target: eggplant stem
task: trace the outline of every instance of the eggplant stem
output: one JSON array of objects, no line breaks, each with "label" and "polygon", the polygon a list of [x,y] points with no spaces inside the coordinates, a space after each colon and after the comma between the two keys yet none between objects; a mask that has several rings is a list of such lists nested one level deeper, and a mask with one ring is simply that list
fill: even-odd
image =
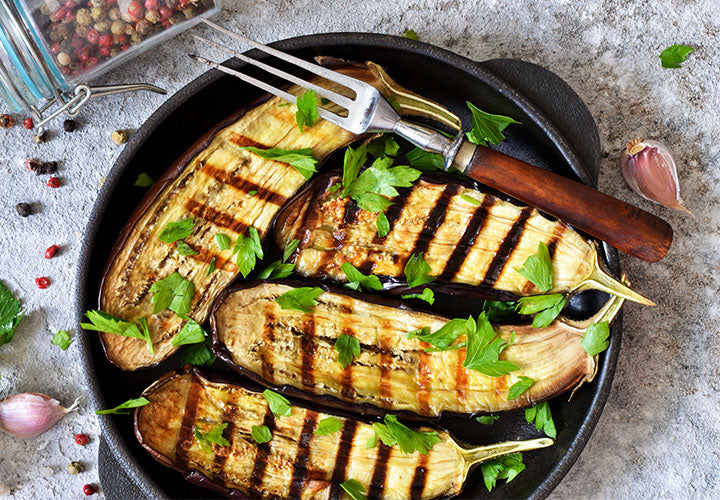
[{"label": "eggplant stem", "polygon": [[654,302],[632,290],[628,287],[611,276],[602,268],[596,247],[595,252],[593,269],[589,275],[571,291],[574,293],[589,289],[593,289],[600,290],[625,299],[645,305],[652,306],[656,305]]},{"label": "eggplant stem", "polygon": [[501,456],[513,453],[545,448],[554,444],[554,440],[547,438],[540,438],[531,440],[506,442],[472,448],[466,448],[456,445],[463,461],[463,477],[462,481],[464,482],[471,467],[479,463]]}]

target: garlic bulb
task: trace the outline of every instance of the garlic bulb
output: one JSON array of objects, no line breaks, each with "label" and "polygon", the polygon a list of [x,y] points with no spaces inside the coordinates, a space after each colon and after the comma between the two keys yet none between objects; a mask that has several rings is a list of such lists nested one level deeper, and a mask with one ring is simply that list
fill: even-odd
[{"label": "garlic bulb", "polygon": [[52,427],[69,412],[76,408],[78,400],[69,408],[65,408],[56,400],[46,395],[35,393],[22,393],[0,400],[0,429],[12,436],[25,439],[35,437],[43,433]]},{"label": "garlic bulb", "polygon": [[632,189],[646,199],[677,210],[692,214],[685,206],[681,197],[676,165],[670,150],[663,144],[657,141],[636,138],[629,141],[621,154],[621,170],[626,181]]}]

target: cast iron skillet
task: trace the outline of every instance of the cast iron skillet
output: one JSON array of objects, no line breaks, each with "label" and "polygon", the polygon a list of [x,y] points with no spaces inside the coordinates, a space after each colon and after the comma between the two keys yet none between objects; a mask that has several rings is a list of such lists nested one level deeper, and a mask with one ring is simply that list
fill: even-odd
[{"label": "cast iron skillet", "polygon": [[[307,59],[320,54],[361,61],[370,59],[384,66],[392,77],[401,84],[429,98],[442,102],[469,124],[470,118],[464,103],[466,98],[488,111],[512,116],[524,124],[508,128],[508,137],[500,149],[535,164],[592,185],[597,182],[599,146],[596,127],[584,104],[562,80],[540,67],[514,60],[495,60],[478,63],[436,47],[403,38],[365,33],[339,33],[304,36],[277,42],[273,46]],[[77,318],[80,323],[86,310],[97,308],[99,278],[115,239],[146,190],[132,185],[141,171],[157,179],[198,137],[248,102],[260,95],[260,91],[213,70],[191,82],[162,105],[132,137],[103,184],[86,229],[77,277]],[[609,349],[601,355],[596,381],[581,388],[569,404],[565,395],[550,402],[558,433],[556,446],[525,454],[527,469],[509,484],[500,483],[490,495],[485,488],[479,468],[470,475],[461,498],[546,497],[560,481],[578,457],[594,429],[609,392],[620,347],[621,318],[614,323]],[[183,481],[177,473],[158,464],[138,445],[134,437],[130,416],[99,416],[103,440],[101,450],[108,451],[123,470],[102,470],[108,495],[112,485],[124,484],[148,498],[213,498],[213,493]],[[161,375],[181,364],[177,355],[154,368],[124,373],[106,360],[96,334],[90,333],[79,335],[92,408],[96,409],[114,406],[138,394]],[[475,445],[541,436],[520,412],[506,413],[492,426],[483,426],[465,417],[443,417],[436,423],[450,430],[456,438]],[[574,317],[587,316],[606,300],[607,295],[589,292],[573,297],[569,306]],[[617,253],[604,244],[601,252],[612,272],[619,273]],[[338,166],[337,159],[329,159],[330,166]],[[219,360],[214,369],[225,371]],[[513,87],[497,75],[515,83]],[[123,496],[132,497],[128,488]]]}]

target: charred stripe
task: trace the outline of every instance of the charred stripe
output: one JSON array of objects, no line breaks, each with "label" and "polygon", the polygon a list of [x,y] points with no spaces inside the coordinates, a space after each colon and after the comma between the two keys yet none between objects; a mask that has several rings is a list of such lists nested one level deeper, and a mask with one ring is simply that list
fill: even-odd
[{"label": "charred stripe", "polygon": [[260,149],[268,149],[271,147],[256,141],[241,134],[236,133],[232,133],[229,138],[229,141],[239,147],[256,147]]},{"label": "charred stripe", "polygon": [[303,385],[309,388],[313,388],[314,384],[314,359],[317,346],[316,345],[314,340],[315,332],[315,323],[314,319],[309,319],[303,323],[303,332],[300,340],[301,344],[301,355],[302,359],[301,370],[301,378]]},{"label": "charred stripe", "polygon": [[410,491],[410,499],[417,499],[421,498],[424,490],[426,481],[428,456],[425,454],[419,454],[418,461],[412,481]]},{"label": "charred stripe", "polygon": [[329,499],[334,500],[340,500],[342,496],[343,490],[340,485],[346,478],[346,471],[358,423],[354,420],[346,419],[343,427],[339,445],[336,453],[336,457],[331,480],[332,482]]},{"label": "charred stripe", "polygon": [[[269,456],[271,451],[271,441],[266,443],[258,444],[253,467],[253,471],[249,481],[249,488],[260,494]],[[274,417],[268,405],[264,416],[263,423],[270,431],[272,433],[274,429]]]},{"label": "charred stripe", "polygon": [[408,258],[414,254],[424,254],[438,229],[443,223],[445,219],[448,206],[452,197],[456,195],[460,190],[459,184],[446,184],[441,194],[427,218],[422,229],[415,242],[414,247]]},{"label": "charred stripe", "polygon": [[227,426],[223,431],[222,436],[231,443],[231,447],[224,447],[222,446],[218,448],[219,453],[216,452],[215,459],[216,470],[223,472],[228,456],[232,450],[233,436],[235,429],[236,412],[238,404],[236,400],[232,405],[230,399],[234,393],[231,390],[228,394],[228,399],[223,414],[222,422],[227,424]]},{"label": "charred stripe", "polygon": [[466,355],[466,349],[460,349],[456,351],[458,354],[458,363],[456,369],[456,389],[458,400],[463,403],[467,403],[467,393],[469,386],[469,379],[467,370],[464,366]]},{"label": "charred stripe", "polygon": [[245,179],[241,176],[236,175],[234,176],[224,169],[215,167],[207,163],[202,169],[201,172],[208,176],[213,178],[220,182],[231,186],[241,192],[249,196],[249,191],[257,191],[253,197],[271,203],[278,205],[284,204],[288,198],[267,188]]},{"label": "charred stripe", "polygon": [[178,440],[176,444],[175,451],[178,467],[182,469],[187,468],[188,460],[187,449],[183,445],[188,442],[192,443],[194,437],[193,428],[195,423],[199,400],[202,387],[196,380],[192,379],[188,390],[180,429],[178,435]]},{"label": "charred stripe", "polygon": [[488,267],[487,271],[483,280],[479,286],[486,286],[490,288],[493,286],[501,274],[505,266],[513,252],[522,234],[526,221],[530,216],[533,209],[526,207],[521,212],[518,218],[505,236]]},{"label": "charred stripe", "polygon": [[[342,371],[340,380],[341,384],[341,395],[345,398],[351,400],[355,399],[355,391],[353,386],[352,363]],[[349,336],[354,336],[354,331],[348,328],[343,328],[342,333]]]},{"label": "charred stripe", "polygon": [[[548,244],[548,249],[551,261],[554,257],[555,252],[558,244],[562,237],[567,227],[564,223],[556,222],[553,232],[553,235]],[[530,292],[535,285],[528,280],[524,286],[522,290],[525,294]]]},{"label": "charred stripe", "polygon": [[225,213],[208,206],[193,199],[186,201],[185,208],[192,214],[214,224],[219,227],[227,228],[237,233],[244,233],[248,226],[249,225]]},{"label": "charred stripe", "polygon": [[382,496],[385,486],[389,459],[392,451],[392,447],[386,445],[380,441],[378,447],[373,473],[368,491],[367,498],[382,498]]},{"label": "charred stripe", "polygon": [[294,462],[290,489],[288,497],[292,499],[301,497],[302,492],[305,480],[308,474],[308,465],[310,454],[310,448],[313,438],[318,417],[318,413],[311,410],[307,410],[298,445],[298,450]]}]

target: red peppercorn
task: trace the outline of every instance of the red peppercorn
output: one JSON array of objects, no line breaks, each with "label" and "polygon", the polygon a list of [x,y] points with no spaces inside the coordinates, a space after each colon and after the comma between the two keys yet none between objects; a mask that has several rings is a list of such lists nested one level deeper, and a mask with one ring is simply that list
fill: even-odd
[{"label": "red peppercorn", "polygon": [[98,42],[99,46],[105,46],[110,47],[113,43],[113,36],[110,34],[104,34],[99,37]]},{"label": "red peppercorn", "polygon": [[120,47],[120,50],[124,52],[130,48],[130,46],[129,44],[125,44]]},{"label": "red peppercorn", "polygon": [[83,62],[86,61],[89,57],[89,49],[90,48],[86,47],[77,52],[78,59]]},{"label": "red peppercorn", "polygon": [[79,434],[74,435],[75,442],[79,445],[83,446],[88,444],[90,440],[88,435],[83,433],[79,433]]},{"label": "red peppercorn", "polygon": [[33,129],[34,127],[34,123],[32,119],[33,118],[26,118],[23,122],[23,127],[29,130]]},{"label": "red peppercorn", "polygon": [[69,21],[74,21],[76,17],[74,13],[70,10],[68,10],[65,15],[64,18]]},{"label": "red peppercorn", "polygon": [[53,13],[51,17],[53,21],[59,22],[60,21],[64,18],[67,12],[67,10],[63,7],[61,7]]},{"label": "red peppercorn", "polygon": [[50,284],[50,280],[46,277],[40,277],[35,279],[36,284],[39,289],[43,289],[47,288]]},{"label": "red peppercorn", "polygon": [[98,31],[93,28],[91,28],[88,32],[86,36],[86,38],[92,45],[97,44],[100,36]]},{"label": "red peppercorn", "polygon": [[[55,244],[46,249],[45,256],[44,254],[45,259],[50,259],[54,257],[59,249],[59,245]],[[76,441],[78,436],[80,435],[76,435]]]},{"label": "red peppercorn", "polygon": [[156,0],[145,0],[144,4],[146,9],[149,10],[154,11],[158,10],[158,1]]},{"label": "red peppercorn", "polygon": [[85,63],[85,68],[87,69],[91,69],[98,65],[99,61],[100,60],[96,57],[89,57]]},{"label": "red peppercorn", "polygon": [[131,19],[136,22],[143,18],[143,14],[144,10],[142,5],[138,0],[133,0],[128,7],[127,12]]},{"label": "red peppercorn", "polygon": [[104,57],[110,56],[111,52],[111,50],[110,46],[99,46],[98,49],[99,54]]},{"label": "red peppercorn", "polygon": [[172,16],[172,10],[166,6],[163,6],[159,8],[159,12],[160,18],[163,22],[171,18]]},{"label": "red peppercorn", "polygon": [[90,496],[96,493],[98,489],[93,485],[91,484],[87,484],[83,486],[83,492],[86,496]]},{"label": "red peppercorn", "polygon": [[55,188],[59,188],[61,184],[60,180],[56,177],[52,176],[48,179],[47,185],[48,187]]},{"label": "red peppercorn", "polygon": [[59,42],[55,42],[51,47],[51,53],[54,55],[56,55],[60,53],[61,51],[61,46]]}]

